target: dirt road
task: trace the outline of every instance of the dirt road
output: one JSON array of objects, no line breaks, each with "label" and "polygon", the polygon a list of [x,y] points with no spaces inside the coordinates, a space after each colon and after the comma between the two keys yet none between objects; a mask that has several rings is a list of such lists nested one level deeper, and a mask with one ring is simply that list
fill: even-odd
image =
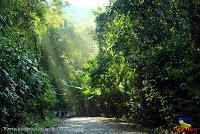
[{"label": "dirt road", "polygon": [[61,124],[60,124],[56,127],[48,129],[46,129],[44,133],[53,134],[146,134],[141,132],[144,131],[138,126],[128,123],[118,122],[115,120],[111,118],[93,117],[82,117],[80,118],[71,118],[63,120]]}]

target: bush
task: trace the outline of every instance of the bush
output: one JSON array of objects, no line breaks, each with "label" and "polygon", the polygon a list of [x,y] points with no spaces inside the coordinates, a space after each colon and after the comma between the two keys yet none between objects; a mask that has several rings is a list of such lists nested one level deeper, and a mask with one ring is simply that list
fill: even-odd
[{"label": "bush", "polygon": [[10,127],[16,127],[25,116],[20,116],[20,113],[25,112],[30,113],[34,113],[42,116],[45,111],[51,109],[54,105],[56,101],[55,91],[53,89],[51,85],[51,80],[48,75],[39,70],[38,69],[38,64],[35,59],[30,57],[28,52],[20,45],[16,45],[15,43],[9,43],[5,41],[0,48],[1,53],[0,56],[0,82],[1,80],[0,87],[1,88],[0,95],[1,102],[0,104],[1,114],[0,112],[1,120],[1,127],[7,126]]}]

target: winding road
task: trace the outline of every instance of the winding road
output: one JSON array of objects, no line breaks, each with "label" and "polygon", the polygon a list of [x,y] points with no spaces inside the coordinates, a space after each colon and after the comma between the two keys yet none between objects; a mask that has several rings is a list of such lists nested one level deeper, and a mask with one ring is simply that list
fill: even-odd
[{"label": "winding road", "polygon": [[64,119],[61,124],[53,128],[46,129],[44,132],[46,134],[147,134],[141,131],[143,130],[139,128],[141,127],[128,123],[118,122],[112,118],[94,117],[83,117],[79,118],[72,118]]}]

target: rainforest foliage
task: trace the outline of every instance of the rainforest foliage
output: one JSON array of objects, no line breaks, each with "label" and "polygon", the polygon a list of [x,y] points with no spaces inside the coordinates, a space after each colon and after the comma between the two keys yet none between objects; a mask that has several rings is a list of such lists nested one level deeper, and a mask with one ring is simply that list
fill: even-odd
[{"label": "rainforest foliage", "polygon": [[[178,116],[188,117],[192,118],[191,126],[195,127],[199,127],[200,109],[199,110],[200,100],[200,59],[199,37],[200,31],[200,2],[197,0],[111,0],[109,5],[94,12],[96,16],[96,27],[95,36],[91,35],[93,31],[93,27],[87,26],[75,27],[71,21],[64,15],[63,8],[69,5],[61,0],[54,0],[50,1],[42,0],[0,0],[0,114],[0,129],[3,127],[11,127],[26,126],[31,127],[36,125],[35,120],[46,120],[53,118],[52,111],[75,111],[77,116],[91,116],[122,117],[131,121],[150,128],[163,126],[172,127],[176,125]],[[92,47],[93,41],[92,36],[98,45],[99,52],[96,57],[97,50]]]},{"label": "rainforest foliage", "polygon": [[[81,84],[77,79],[76,71],[80,69],[83,62],[88,59],[91,49],[86,41],[82,37],[81,33],[85,30],[78,32],[73,25],[70,20],[66,19],[62,9],[68,4],[60,0],[54,0],[50,2],[43,0],[0,0],[0,78],[0,128],[5,127],[16,127],[20,125],[30,126],[34,126],[34,120],[48,119],[52,112],[52,111],[73,110],[79,108],[81,104],[77,102],[82,94],[82,90],[75,88]],[[87,29],[88,33],[92,29]]]},{"label": "rainforest foliage", "polygon": [[95,12],[96,16],[96,40],[99,46],[99,53],[96,59],[86,63],[83,68],[83,86],[85,89],[83,93],[89,98],[87,102],[91,114],[102,114],[106,116],[112,116],[128,118],[134,122],[147,127],[153,127],[166,126],[171,127],[176,125],[178,116],[187,117],[192,117],[192,126],[199,127],[200,109],[199,110],[200,98],[200,85],[199,81],[200,77],[200,53],[199,38],[200,30],[199,26],[200,22],[200,5],[199,1],[187,0],[112,0],[107,8],[102,8]]}]

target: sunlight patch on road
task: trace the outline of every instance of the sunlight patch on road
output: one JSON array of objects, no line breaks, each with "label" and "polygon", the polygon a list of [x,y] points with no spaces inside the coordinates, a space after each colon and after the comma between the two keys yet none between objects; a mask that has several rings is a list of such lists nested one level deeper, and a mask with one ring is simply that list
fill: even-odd
[{"label": "sunlight patch on road", "polygon": [[79,118],[75,118],[67,119],[68,121],[77,122],[112,122],[115,120],[113,118],[109,118],[97,117],[83,117]]},{"label": "sunlight patch on road", "polygon": [[75,118],[67,119],[70,121],[88,121],[92,119],[89,117],[83,117],[81,118]]}]

